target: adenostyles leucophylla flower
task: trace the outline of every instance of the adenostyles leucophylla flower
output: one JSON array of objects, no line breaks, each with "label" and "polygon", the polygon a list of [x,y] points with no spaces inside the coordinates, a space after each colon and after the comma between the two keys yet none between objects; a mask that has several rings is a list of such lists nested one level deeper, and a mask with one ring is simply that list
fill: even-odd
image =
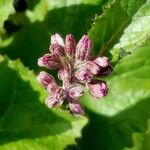
[{"label": "adenostyles leucophylla flower", "polygon": [[49,48],[50,53],[45,54],[40,58],[38,60],[38,64],[40,67],[44,67],[48,69],[58,69],[58,78],[62,81],[62,85],[58,85],[52,76],[45,71],[41,71],[37,77],[38,81],[46,88],[49,94],[45,101],[45,103],[50,109],[58,105],[64,105],[75,115],[84,115],[84,110],[80,103],[80,99],[84,93],[84,88],[86,87],[91,95],[98,100],[103,97],[107,95],[108,91],[108,86],[105,81],[99,80],[99,78],[105,76],[110,75],[113,69],[108,58],[106,57],[98,57],[94,59],[91,54],[93,46],[91,39],[87,35],[83,35],[83,36],[77,44],[72,34],[68,34],[64,40],[58,33],[51,36],[51,44]]}]

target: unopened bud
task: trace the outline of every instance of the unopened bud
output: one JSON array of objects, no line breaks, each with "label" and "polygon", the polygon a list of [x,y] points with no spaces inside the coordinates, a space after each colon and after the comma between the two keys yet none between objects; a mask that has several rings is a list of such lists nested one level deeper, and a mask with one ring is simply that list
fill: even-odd
[{"label": "unopened bud", "polygon": [[70,64],[69,63],[65,65],[67,66],[65,66],[58,71],[58,78],[62,80],[63,82],[63,87],[65,88],[69,88],[67,87],[71,84],[72,80],[72,69]]},{"label": "unopened bud", "polygon": [[62,88],[55,84],[52,84],[48,86],[47,89],[50,94],[57,100],[60,101],[64,100],[66,97],[66,91]]},{"label": "unopened bud", "polygon": [[99,57],[95,59],[94,62],[98,65],[103,68],[108,66],[110,63],[108,58],[106,57]]},{"label": "unopened bud", "polygon": [[45,54],[44,56],[38,59],[38,65],[42,67],[45,67],[49,69],[56,69],[61,68],[61,63],[59,55],[55,54]]},{"label": "unopened bud", "polygon": [[81,60],[82,61],[87,60],[91,57],[90,56],[92,49],[92,42],[88,36],[86,35],[84,35],[78,43],[76,49],[76,59]]},{"label": "unopened bud", "polygon": [[92,61],[88,61],[87,63],[86,61],[85,67],[94,75],[95,75],[99,74],[100,70],[100,68],[97,64]]},{"label": "unopened bud", "polygon": [[88,88],[89,92],[93,97],[97,98],[101,98],[107,95],[108,91],[108,88],[106,83],[101,81],[95,80],[91,81],[91,82],[86,84],[87,88]]},{"label": "unopened bud", "polygon": [[75,40],[72,34],[68,34],[66,37],[65,42],[66,43],[65,50],[66,54],[70,57],[74,57],[75,54],[76,44]]},{"label": "unopened bud", "polygon": [[82,106],[78,103],[69,103],[70,111],[75,115],[83,115],[84,113]]},{"label": "unopened bud", "polygon": [[74,99],[78,98],[82,96],[84,92],[82,87],[80,86],[82,85],[76,84],[72,84],[69,88],[68,92],[68,96],[72,99]]},{"label": "unopened bud", "polygon": [[45,87],[46,87],[50,84],[51,84],[55,83],[54,78],[50,75],[44,71],[41,71],[37,77],[37,80]]},{"label": "unopened bud", "polygon": [[55,44],[53,43],[57,44],[56,43],[63,46],[65,45],[62,37],[57,33],[51,36],[51,44]]},{"label": "unopened bud", "polygon": [[57,54],[61,56],[65,55],[64,47],[58,44],[59,43],[55,43],[51,45],[50,45],[49,49],[52,54]]},{"label": "unopened bud", "polygon": [[90,71],[89,71],[85,68],[81,68],[79,69],[75,72],[75,76],[77,80],[78,79],[80,82],[84,83],[89,82],[92,80],[93,76]]},{"label": "unopened bud", "polygon": [[56,106],[59,102],[59,101],[54,98],[54,97],[49,95],[46,99],[45,102],[46,105],[50,108],[52,108]]},{"label": "unopened bud", "polygon": [[71,69],[72,69],[70,64],[68,64],[62,68],[58,71],[58,75],[59,79],[64,80],[69,79],[70,81],[71,77]]}]

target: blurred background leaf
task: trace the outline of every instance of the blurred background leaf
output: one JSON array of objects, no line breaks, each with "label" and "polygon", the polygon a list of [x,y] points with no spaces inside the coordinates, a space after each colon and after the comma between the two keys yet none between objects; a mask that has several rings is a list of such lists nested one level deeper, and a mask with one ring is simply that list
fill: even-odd
[{"label": "blurred background leaf", "polygon": [[133,134],[134,142],[134,146],[131,148],[126,148],[123,150],[149,150],[150,148],[150,119],[148,122],[148,128],[146,132],[141,133],[137,133]]},{"label": "blurred background leaf", "polygon": [[11,0],[1,0],[0,3],[0,44],[2,41],[2,36],[5,32],[4,27],[3,29],[4,23],[4,21],[8,19],[9,15],[15,13],[15,11],[13,5],[13,1]]}]

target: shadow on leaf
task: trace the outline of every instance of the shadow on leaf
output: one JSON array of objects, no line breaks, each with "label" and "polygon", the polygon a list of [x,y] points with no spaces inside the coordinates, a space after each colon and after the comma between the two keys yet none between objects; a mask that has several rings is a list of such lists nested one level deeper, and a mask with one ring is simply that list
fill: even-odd
[{"label": "shadow on leaf", "polygon": [[97,114],[87,109],[87,113],[89,117],[89,123],[83,130],[82,135],[83,135],[81,140],[77,140],[79,145],[79,149],[77,146],[76,149],[89,150],[87,149],[102,150],[120,150],[124,148],[125,147],[129,147],[133,146],[133,142],[132,135],[135,132],[142,132],[146,130],[147,128],[147,121],[150,117],[150,112],[148,111],[150,106],[150,100],[149,102],[150,97],[146,97],[148,98],[143,99],[139,102],[130,108],[127,109],[112,117],[108,117]]},{"label": "shadow on leaf", "polygon": [[[53,111],[49,110],[44,104],[40,102],[39,97],[39,93],[33,89],[29,81],[25,81],[19,74],[19,73],[10,67],[12,63],[5,60],[1,62],[0,63],[0,76],[2,80],[1,79],[0,86],[0,130],[0,144],[2,144],[13,141],[26,138],[30,139],[39,137],[55,135],[64,132],[72,127],[69,121],[59,116]],[[17,66],[14,66],[20,69],[24,69]]]}]

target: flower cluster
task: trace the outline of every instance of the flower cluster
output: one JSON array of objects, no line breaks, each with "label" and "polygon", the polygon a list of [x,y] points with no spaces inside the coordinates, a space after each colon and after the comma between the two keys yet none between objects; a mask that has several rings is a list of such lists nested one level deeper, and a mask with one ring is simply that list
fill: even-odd
[{"label": "flower cluster", "polygon": [[62,82],[62,86],[59,86],[51,75],[44,71],[41,71],[37,77],[38,81],[48,90],[49,95],[46,99],[46,105],[50,108],[54,107],[57,105],[61,105],[67,102],[67,106],[73,114],[78,115],[83,115],[84,113],[83,109],[79,102],[79,98],[83,96],[84,91],[83,89],[85,85],[89,92],[93,97],[99,99],[107,95],[108,91],[108,87],[105,81],[99,80],[98,81],[98,77],[109,75],[113,71],[109,61],[107,57],[103,57],[93,58],[91,57],[92,47],[92,42],[88,36],[84,35],[76,45],[76,43],[74,38],[72,34],[68,34],[65,39],[65,42],[59,34],[51,35],[51,44],[49,48],[50,53],[45,54],[45,55],[38,59],[38,65],[42,67],[46,67],[48,69],[58,69],[58,77]]}]

